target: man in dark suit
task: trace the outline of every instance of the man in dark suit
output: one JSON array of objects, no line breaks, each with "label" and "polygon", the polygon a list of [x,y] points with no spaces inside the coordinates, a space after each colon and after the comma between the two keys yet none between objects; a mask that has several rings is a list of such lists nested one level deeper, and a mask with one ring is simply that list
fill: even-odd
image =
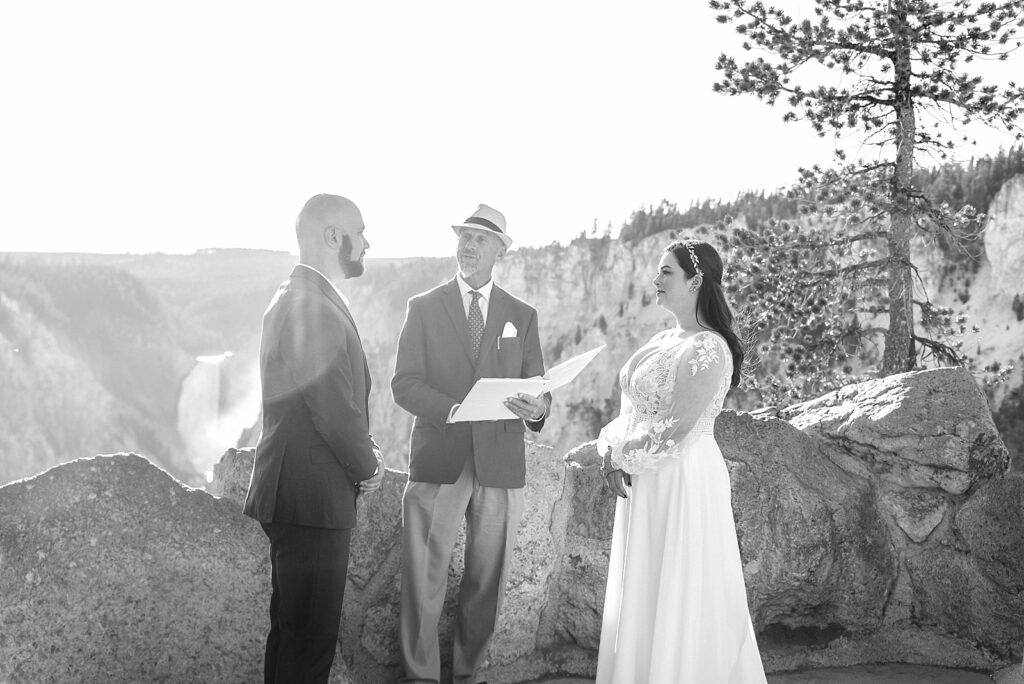
[{"label": "man in dark suit", "polygon": [[492,268],[510,244],[503,214],[483,204],[464,223],[452,226],[458,236],[458,273],[452,281],[411,299],[399,342],[392,388],[396,402],[416,417],[411,436],[409,481],[403,499],[403,559],[400,607],[400,642],[406,682],[439,682],[440,660],[437,630],[444,599],[450,558],[462,518],[467,520],[465,567],[460,589],[453,657],[453,676],[455,684],[472,683],[484,658],[497,621],[522,512],[525,481],[524,428],[539,432],[549,411],[550,397],[515,396],[505,402],[518,419],[451,423],[452,415],[479,377],[526,378],[544,374],[536,309],[492,284]]},{"label": "man in dark suit", "polygon": [[300,262],[278,289],[264,316],[260,357],[263,421],[244,512],[260,522],[269,538],[272,568],[271,626],[266,645],[264,682],[282,684],[327,683],[334,657],[346,580],[351,529],[356,525],[356,494],[378,488],[384,469],[380,453],[368,430],[368,398],[371,382],[358,331],[346,301],[335,283],[363,274],[363,255],[369,247],[360,211],[350,200],[332,195],[316,195],[305,204],[296,223]]}]

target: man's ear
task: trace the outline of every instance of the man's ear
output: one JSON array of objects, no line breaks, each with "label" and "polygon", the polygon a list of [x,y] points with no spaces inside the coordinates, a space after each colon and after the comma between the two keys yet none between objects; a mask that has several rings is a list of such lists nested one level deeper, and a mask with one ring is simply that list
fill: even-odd
[{"label": "man's ear", "polygon": [[505,255],[506,251],[506,248],[504,244],[502,244],[497,253],[496,258],[498,260],[502,259]]},{"label": "man's ear", "polygon": [[323,239],[325,244],[332,249],[337,249],[341,245],[342,239],[342,235],[340,230],[337,226],[329,225],[324,227],[323,232]]}]

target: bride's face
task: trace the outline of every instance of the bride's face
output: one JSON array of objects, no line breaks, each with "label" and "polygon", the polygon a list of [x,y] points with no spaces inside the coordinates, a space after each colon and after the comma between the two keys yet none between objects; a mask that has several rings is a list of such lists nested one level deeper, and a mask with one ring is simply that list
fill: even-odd
[{"label": "bride's face", "polygon": [[689,278],[687,274],[679,264],[673,252],[664,253],[659,263],[658,274],[653,281],[656,291],[656,303],[674,313],[683,311],[690,305],[695,298],[695,294],[690,291]]}]

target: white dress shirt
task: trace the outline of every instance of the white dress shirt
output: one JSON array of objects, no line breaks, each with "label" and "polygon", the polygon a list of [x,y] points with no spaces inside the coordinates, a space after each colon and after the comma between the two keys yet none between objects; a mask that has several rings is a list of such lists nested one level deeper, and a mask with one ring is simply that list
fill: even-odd
[{"label": "white dress shirt", "polygon": [[[457,275],[456,279],[462,298],[463,308],[468,322],[469,309],[472,299],[471,293],[473,289],[463,278],[460,271]],[[489,301],[493,286],[493,278],[481,287],[475,290],[481,294],[478,303],[484,321],[486,325]],[[455,404],[449,412],[446,422],[451,423],[452,417],[460,404]]]},{"label": "white dress shirt", "polygon": [[[479,300],[479,305],[484,322],[486,323],[487,319],[489,300],[492,292],[493,284],[493,278],[485,284],[475,290],[482,295]],[[472,299],[472,295],[470,294],[473,289],[463,278],[460,272],[456,279],[462,296],[463,308],[468,320],[469,309]]]}]

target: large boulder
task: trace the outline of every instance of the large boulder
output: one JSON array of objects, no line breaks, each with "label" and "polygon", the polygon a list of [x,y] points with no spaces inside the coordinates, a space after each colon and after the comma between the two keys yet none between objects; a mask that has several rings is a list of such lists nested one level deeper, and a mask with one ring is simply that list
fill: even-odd
[{"label": "large boulder", "polygon": [[1006,472],[1010,458],[996,431],[983,394],[967,370],[944,368],[897,375],[845,387],[808,402],[787,407],[778,414],[806,433],[820,437],[828,448],[827,454],[842,467],[865,480],[908,491],[920,488],[962,496],[975,483]]},{"label": "large boulder", "polygon": [[[1024,628],[1024,477],[1006,474],[1006,456],[980,396],[966,372],[951,369],[901,375],[848,388],[784,412],[722,413],[715,430],[732,477],[732,497],[752,616],[768,671],[892,661],[998,670],[1020,662]],[[239,513],[254,456],[251,449],[227,452],[217,468],[211,494],[184,487],[143,459],[127,455],[77,461],[0,490],[0,681],[258,681],[269,594],[267,542],[258,526]],[[522,682],[557,674],[594,675],[615,500],[602,484],[595,445],[588,442],[561,459],[549,448],[529,443],[526,508],[508,584],[508,596],[483,676],[490,682]],[[344,607],[341,648],[331,682],[390,682],[398,678],[397,633],[400,557],[400,503],[407,476],[389,470],[379,491],[361,499]],[[455,590],[462,574],[462,538],[454,555],[440,637],[447,670]]]},{"label": "large boulder", "polygon": [[923,547],[919,551],[907,554],[907,562],[914,584],[914,611],[920,620],[929,622],[947,631],[1006,653],[1020,650],[1024,623],[1024,475],[1016,473],[1008,477],[987,482],[952,516],[950,533],[939,544]]},{"label": "large boulder", "polygon": [[[871,489],[863,514],[883,522],[887,530],[886,554],[896,574],[880,606],[882,621],[870,632],[837,622],[842,629],[826,647],[816,650],[806,664],[846,664],[863,659],[868,652],[877,660],[897,660],[986,669],[1019,659],[1024,638],[1024,616],[1019,573],[1024,563],[1024,546],[1021,542],[1021,493],[1024,479],[1008,474],[1009,456],[994,427],[982,393],[966,370],[949,368],[898,375],[853,385],[775,413],[818,442],[819,458],[831,462]],[[859,591],[859,583],[846,586]]]},{"label": "large boulder", "polygon": [[140,456],[125,454],[76,460],[0,489],[0,682],[254,682],[261,678],[263,643],[268,625],[269,567],[264,534],[255,522],[241,515],[237,504],[185,486]]},{"label": "large boulder", "polygon": [[[488,675],[491,681],[519,681],[555,671],[544,656],[543,620],[552,603],[553,584],[558,581],[562,556],[551,551],[562,547],[561,538],[570,506],[560,504],[564,487],[565,468],[549,447],[528,442],[527,455],[531,483],[526,489],[524,513],[507,588],[499,632],[491,644]],[[378,491],[361,499],[357,527],[353,534],[342,622],[342,658],[352,682],[393,682],[399,678],[398,637],[401,543],[401,500],[407,479],[406,474],[388,470]],[[229,450],[216,469],[212,488],[241,506],[252,465],[253,449]],[[441,652],[449,656],[458,584],[462,576],[465,541],[464,531],[458,537],[453,554],[440,630]],[[579,670],[586,670],[590,657],[589,651],[579,658]],[[443,672],[449,673],[450,658],[443,657]],[[603,576],[608,551],[600,565]]]},{"label": "large boulder", "polygon": [[715,428],[730,470],[733,488],[733,503],[755,629],[762,631],[771,627],[785,630],[827,630],[836,626],[863,633],[881,625],[886,598],[896,580],[896,565],[890,551],[892,543],[869,483],[847,473],[822,455],[820,441],[783,421],[730,412],[722,414]]},{"label": "large boulder", "polygon": [[[725,411],[715,429],[732,478],[733,502],[751,612],[769,671],[893,660],[992,670],[1019,658],[1024,638],[1024,619],[1018,619],[1018,570],[1024,562],[1023,523],[999,510],[1014,509],[1018,479],[1004,476],[1007,459],[980,394],[967,372],[944,369],[866,382],[785,411],[750,414]],[[548,448],[530,445],[527,503],[505,606],[485,675],[492,682],[524,681],[556,672],[592,676],[598,644],[615,500],[603,486],[594,442],[573,449],[560,463]],[[400,505],[404,476],[390,472],[378,498],[368,499],[354,544],[366,544],[365,552],[353,551],[352,572],[356,585],[347,592],[345,649],[356,672],[386,680],[397,675],[396,648]],[[461,574],[461,539],[454,555],[442,633],[442,653],[448,653],[454,593]],[[942,610],[942,605],[964,605],[945,600],[959,585],[969,587],[971,609]],[[944,554],[941,567],[927,568],[929,554]],[[248,477],[244,460],[237,477]]]}]

